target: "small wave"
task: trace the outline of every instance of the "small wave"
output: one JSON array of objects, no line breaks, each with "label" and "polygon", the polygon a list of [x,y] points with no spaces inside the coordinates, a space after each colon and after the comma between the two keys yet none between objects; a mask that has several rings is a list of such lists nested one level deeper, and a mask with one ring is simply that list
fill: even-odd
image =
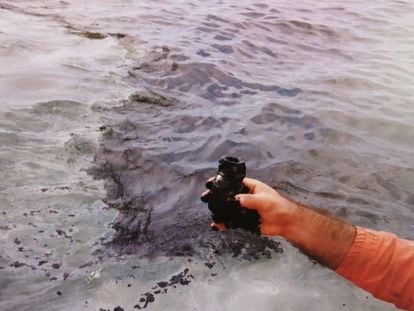
[{"label": "small wave", "polygon": [[[162,50],[158,50],[149,53],[145,59],[150,59],[134,67],[130,72],[131,77],[137,81],[142,80],[153,86],[164,85],[166,89],[174,90],[178,90],[182,92],[192,92],[201,97],[211,100],[215,100],[223,98],[232,99],[241,97],[248,91],[256,92],[254,91],[274,92],[282,96],[293,97],[302,91],[298,88],[285,88],[275,85],[265,85],[258,83],[247,82],[233,76],[223,71],[216,66],[208,63],[191,62],[176,62],[171,60],[170,52],[169,48],[164,47]],[[231,53],[231,46],[217,45],[213,46],[225,53]],[[264,47],[258,48],[269,56],[278,57],[273,52]]]}]

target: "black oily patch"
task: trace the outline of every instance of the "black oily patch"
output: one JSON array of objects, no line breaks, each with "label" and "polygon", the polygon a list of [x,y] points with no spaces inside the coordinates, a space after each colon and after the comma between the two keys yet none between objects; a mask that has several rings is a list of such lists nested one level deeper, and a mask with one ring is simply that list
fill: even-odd
[{"label": "black oily patch", "polygon": [[76,32],[76,34],[82,37],[84,37],[88,39],[95,40],[101,40],[107,38],[108,35],[103,33],[98,32],[84,31],[79,31],[81,32]]},{"label": "black oily patch", "polygon": [[[203,254],[212,252],[217,255],[229,255],[248,260],[258,259],[263,257],[271,258],[272,251],[278,253],[282,252],[279,242],[241,229],[233,229],[220,232],[211,230],[209,225],[211,221],[210,215],[205,205],[200,202],[196,215],[184,214],[177,210],[176,213],[167,213],[158,215],[156,219],[152,217],[155,207],[146,207],[146,203],[151,200],[151,196],[138,198],[130,196],[124,192],[122,174],[118,175],[106,167],[104,171],[112,181],[106,183],[109,196],[114,196],[114,198],[107,197],[106,202],[110,207],[117,209],[119,213],[112,224],[115,233],[110,241],[105,244],[118,254],[135,254],[141,257],[152,257],[161,255],[170,256],[203,256]],[[98,175],[102,176],[103,170]]]},{"label": "black oily patch", "polygon": [[[133,254],[141,257],[166,256],[204,256],[205,254],[230,255],[249,260],[271,256],[272,252],[282,252],[279,242],[240,229],[217,232],[210,229],[211,216],[207,206],[200,201],[199,197],[204,188],[205,180],[213,174],[214,170],[207,170],[194,161],[194,151],[184,152],[180,146],[175,144],[173,139],[166,140],[161,137],[174,134],[171,127],[179,128],[186,119],[175,117],[181,113],[178,100],[145,89],[142,93],[135,93],[126,101],[121,101],[122,105],[105,112],[107,118],[114,121],[104,126],[106,130],[95,156],[94,165],[89,171],[94,177],[106,180],[107,197],[105,201],[108,206],[115,209],[119,212],[112,224],[115,232],[110,241],[106,242],[107,249],[112,255]],[[194,139],[191,132],[188,139]]]},{"label": "black oily patch", "polygon": [[136,92],[130,95],[128,99],[129,100],[123,101],[124,105],[132,105],[135,103],[144,103],[163,106],[166,107],[173,105],[176,101],[174,98],[169,97],[158,94],[148,89],[144,91]]},{"label": "black oily patch", "polygon": [[185,286],[190,284],[194,276],[190,273],[188,267],[181,272],[172,276],[168,281],[162,281],[157,283],[151,290],[141,294],[141,297],[138,302],[134,305],[134,309],[143,309],[147,308],[149,304],[155,302],[155,296],[161,294],[166,294],[170,287],[176,288],[178,286]]}]

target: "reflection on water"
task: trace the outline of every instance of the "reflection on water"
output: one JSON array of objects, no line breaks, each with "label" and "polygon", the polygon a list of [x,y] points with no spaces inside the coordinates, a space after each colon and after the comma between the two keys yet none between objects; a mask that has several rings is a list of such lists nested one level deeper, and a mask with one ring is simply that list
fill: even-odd
[{"label": "reflection on water", "polygon": [[250,176],[262,179],[293,198],[332,210],[335,215],[368,227],[393,231],[404,237],[413,238],[414,171],[413,48],[413,5],[405,1],[378,1],[373,3],[322,1],[240,3],[236,1],[217,1],[208,5],[199,1],[136,2],[126,1],[61,1],[53,4],[43,0],[15,2],[0,0],[0,170],[0,244],[0,305],[2,310],[52,310],[138,308],[200,310],[253,308],[302,310],[316,301],[321,310],[393,310],[392,306],[380,302],[309,260],[283,240],[281,253],[278,239],[265,239],[241,232],[217,233],[208,230],[209,214],[198,198],[206,178],[214,174],[219,156],[233,154],[245,158]]}]

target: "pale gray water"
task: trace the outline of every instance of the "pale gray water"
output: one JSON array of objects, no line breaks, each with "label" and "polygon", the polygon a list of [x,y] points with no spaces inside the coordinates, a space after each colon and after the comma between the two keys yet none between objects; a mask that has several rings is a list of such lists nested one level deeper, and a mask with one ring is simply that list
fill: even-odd
[{"label": "pale gray water", "polygon": [[[346,282],[332,272],[315,264],[283,241],[284,253],[251,262],[212,253],[194,242],[202,251],[191,259],[167,256],[174,230],[183,232],[179,237],[186,242],[208,228],[208,213],[197,197],[203,189],[203,180],[214,173],[217,160],[223,154],[237,154],[247,161],[250,176],[262,179],[298,200],[328,208],[337,215],[357,224],[395,232],[403,237],[414,238],[414,106],[414,3],[407,1],[377,1],[373,3],[330,1],[279,1],[255,2],[218,1],[206,3],[201,1],[20,1],[0,1],[0,216],[0,310],[92,310],[122,308],[136,311],[141,295],[159,283],[189,268],[191,284],[168,288],[168,293],[156,295],[150,310],[394,310],[393,306],[381,302]],[[101,241],[112,237],[111,223],[115,217],[122,225],[135,227],[103,202],[106,195],[102,180],[95,180],[84,171],[103,162],[112,164],[119,177],[127,198],[140,199],[140,208],[151,208],[152,216],[149,232],[154,232],[161,247],[158,256],[150,259],[129,255],[118,258],[101,257]],[[169,107],[125,99],[135,92],[142,94],[144,88],[175,99]],[[198,220],[186,230],[182,228],[193,218]],[[210,270],[204,262],[216,263]]]}]

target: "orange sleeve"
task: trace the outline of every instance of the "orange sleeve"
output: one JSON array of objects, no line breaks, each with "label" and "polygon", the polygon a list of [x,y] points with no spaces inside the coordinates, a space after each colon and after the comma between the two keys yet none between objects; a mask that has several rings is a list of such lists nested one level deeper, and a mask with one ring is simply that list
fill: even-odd
[{"label": "orange sleeve", "polygon": [[414,311],[414,241],[404,240],[391,233],[376,231],[357,227],[357,232],[355,240],[343,261],[336,270],[337,273],[351,281],[358,286],[371,293],[379,299],[393,303],[398,307],[407,310]]}]

